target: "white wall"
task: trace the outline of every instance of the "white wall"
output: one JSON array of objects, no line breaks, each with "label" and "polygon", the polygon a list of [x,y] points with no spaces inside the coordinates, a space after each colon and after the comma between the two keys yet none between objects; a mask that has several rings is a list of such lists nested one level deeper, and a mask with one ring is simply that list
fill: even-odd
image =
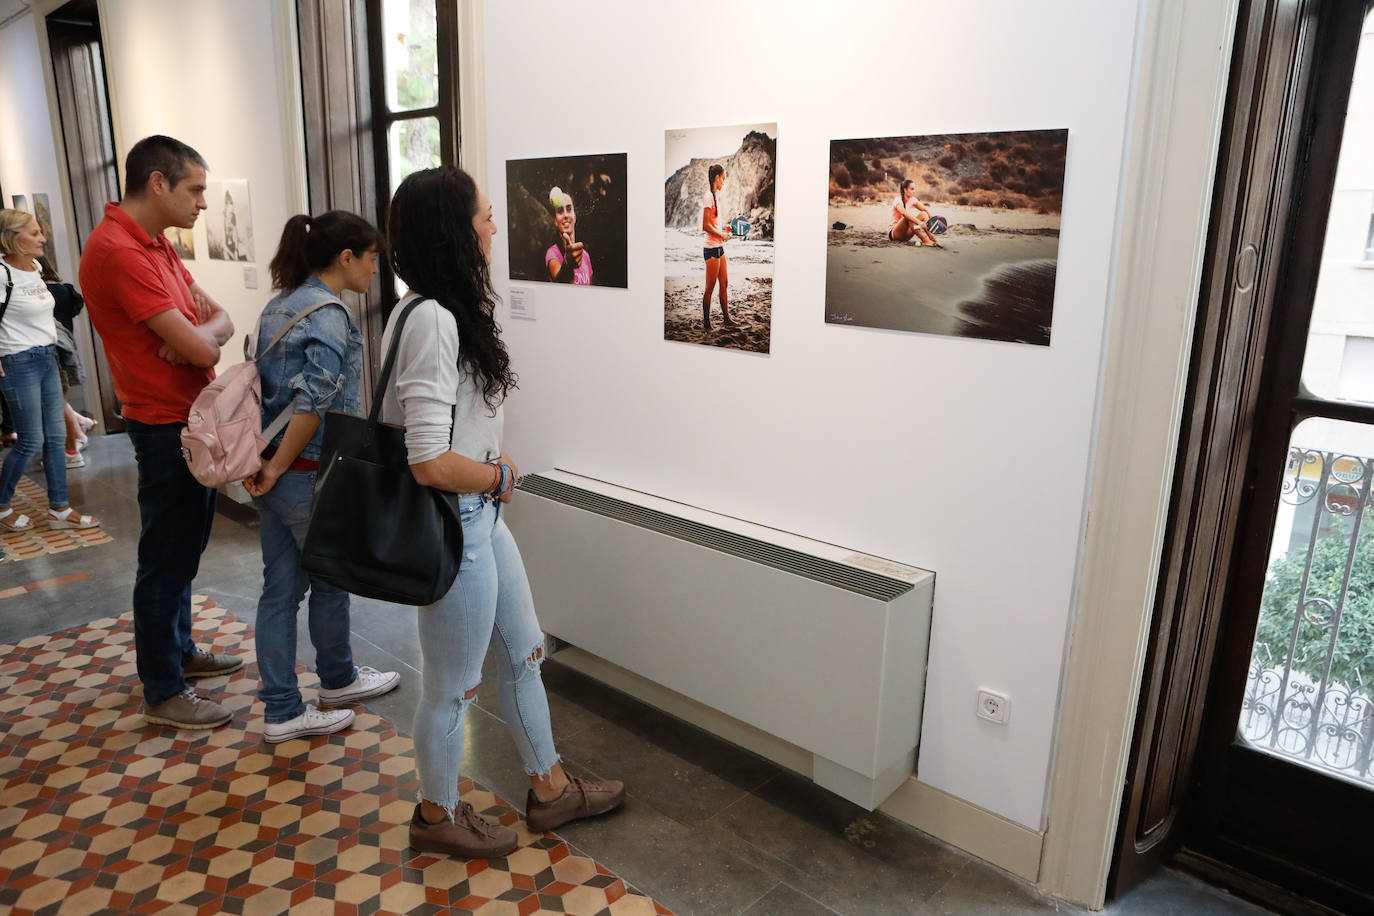
[{"label": "white wall", "polygon": [[5,141],[0,143],[0,184],[3,188],[4,207],[11,206],[14,193],[27,196],[29,212],[34,210],[33,193],[47,193],[52,215],[54,235],[52,248],[56,265],[63,278],[75,282],[74,246],[68,232],[67,206],[58,172],[66,167],[54,141],[54,121],[50,117],[37,29],[42,27],[42,18],[29,13],[14,20],[0,30],[0,125],[4,125]]},{"label": "white wall", "polygon": [[[224,349],[220,367],[242,361],[241,335],[250,330],[270,294],[267,269],[287,217],[306,209],[298,168],[303,156],[303,137],[292,125],[295,61],[285,52],[280,33],[283,11],[292,5],[266,0],[240,0],[234,3],[169,0],[124,0],[102,4],[101,13],[121,180],[123,160],[133,143],[150,134],[167,134],[191,145],[207,159],[210,179],[248,179],[254,228],[254,263],[209,261],[202,217],[195,229],[196,257],[186,265],[198,282],[228,310],[240,334]],[[257,267],[259,288],[246,289],[243,266]]]},{"label": "white wall", "polygon": [[[570,18],[563,4],[527,0],[486,5],[488,152],[498,222],[505,217],[504,164],[506,159],[598,152],[629,152],[630,287],[627,291],[534,287],[538,321],[503,321],[522,384],[507,408],[508,449],[525,470],[560,468],[937,571],[936,609],[919,769],[920,780],[1034,829],[1042,829],[1047,778],[1083,516],[1134,39],[1135,4],[1066,0],[1018,5],[986,1],[936,5],[884,2],[862,5],[706,2],[691,9],[615,0],[582,3]],[[833,138],[1060,127],[1071,130],[1052,342],[1048,348],[832,326],[823,323],[828,141]],[[772,356],[764,357],[662,341],[661,193],[665,128],[778,121],[778,190]],[[982,684],[1011,694],[1011,725],[1000,727],[974,718],[975,691]],[[507,276],[505,249],[498,238],[494,275]]]}]

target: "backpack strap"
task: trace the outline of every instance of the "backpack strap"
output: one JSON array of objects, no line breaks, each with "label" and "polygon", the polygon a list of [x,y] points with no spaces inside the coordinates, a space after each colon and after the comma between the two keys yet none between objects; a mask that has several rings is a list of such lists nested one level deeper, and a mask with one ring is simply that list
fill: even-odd
[{"label": "backpack strap", "polygon": [[[255,361],[279,343],[293,326],[313,312],[330,305],[338,305],[342,308],[346,308],[339,299],[330,299],[310,306],[301,310],[286,322],[269,344],[263,349],[262,354],[247,355],[247,342],[245,348],[247,358]],[[285,426],[292,415],[292,405],[288,404],[264,429],[262,435],[270,443]],[[252,339],[256,340],[256,333]]]},{"label": "backpack strap", "polygon": [[9,304],[14,286],[10,269],[1,258],[0,261],[0,267],[3,267],[6,277],[4,298],[0,305],[0,321],[3,321],[4,314]]},{"label": "backpack strap", "polygon": [[[267,346],[262,351],[260,355],[256,353],[247,357],[255,361],[269,351],[281,341],[292,327],[315,311],[330,305],[338,305],[342,308],[346,308],[339,299],[330,299],[307,307],[299,311],[286,322]],[[261,315],[258,323],[260,327]]]}]

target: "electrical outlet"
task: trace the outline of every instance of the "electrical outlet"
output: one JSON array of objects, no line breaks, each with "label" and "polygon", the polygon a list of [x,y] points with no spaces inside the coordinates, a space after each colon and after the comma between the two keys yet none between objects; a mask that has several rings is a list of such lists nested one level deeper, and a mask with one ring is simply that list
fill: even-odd
[{"label": "electrical outlet", "polygon": [[997,724],[1005,725],[1009,722],[1010,700],[1007,695],[983,688],[979,690],[977,696],[977,716]]}]

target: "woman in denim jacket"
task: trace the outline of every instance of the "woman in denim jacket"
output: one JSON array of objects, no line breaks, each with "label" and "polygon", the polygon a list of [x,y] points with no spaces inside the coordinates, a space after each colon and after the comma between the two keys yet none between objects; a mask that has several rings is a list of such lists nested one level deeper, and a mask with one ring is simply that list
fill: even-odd
[{"label": "woman in denim jacket", "polygon": [[[256,644],[262,687],[258,694],[266,708],[265,739],[270,743],[342,730],[354,721],[354,711],[343,706],[395,689],[399,674],[354,666],[350,647],[349,594],[299,569],[299,553],[306,531],[323,436],[322,420],[328,409],[359,413],[362,351],[361,334],[339,297],[344,289],[365,293],[376,273],[382,235],[369,223],[354,214],[332,210],[317,217],[295,215],[287,223],[270,269],[277,295],[266,305],[259,321],[257,344],[264,428],[288,406],[294,414],[265,452],[262,469],[243,483],[259,507],[265,585],[257,609]],[[309,626],[320,680],[319,705],[303,703],[295,672],[297,610],[309,589]],[[287,321],[306,308],[329,302],[295,324],[275,347],[263,352]]]}]

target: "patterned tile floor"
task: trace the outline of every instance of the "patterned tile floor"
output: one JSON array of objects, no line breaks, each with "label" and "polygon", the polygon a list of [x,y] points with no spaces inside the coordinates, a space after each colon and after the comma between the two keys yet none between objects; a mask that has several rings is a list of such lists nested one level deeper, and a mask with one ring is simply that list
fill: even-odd
[{"label": "patterned tile floor", "polygon": [[[10,560],[22,560],[53,553],[110,543],[113,539],[99,527],[85,530],[52,530],[47,527],[46,521],[48,502],[45,488],[26,476],[20,479],[12,504],[17,511],[35,520],[34,528],[20,532],[12,532],[0,528],[0,546],[9,556]],[[88,510],[86,514],[99,515]]]},{"label": "patterned tile floor", "polygon": [[416,788],[411,741],[378,716],[360,710],[354,727],[336,735],[269,745],[261,740],[261,716],[251,713],[257,682],[250,628],[205,598],[196,599],[197,643],[244,656],[246,666],[230,678],[205,681],[202,688],[236,712],[229,726],[202,733],[147,727],[138,713],[141,692],[135,671],[131,614],[0,647],[0,910],[21,914],[128,912],[180,914],[370,913],[589,914],[670,914],[667,908],[627,887],[624,881],[553,834],[531,834],[510,804],[469,781],[462,792],[477,810],[517,830],[522,846],[506,859],[467,861],[417,853],[405,845]]}]

